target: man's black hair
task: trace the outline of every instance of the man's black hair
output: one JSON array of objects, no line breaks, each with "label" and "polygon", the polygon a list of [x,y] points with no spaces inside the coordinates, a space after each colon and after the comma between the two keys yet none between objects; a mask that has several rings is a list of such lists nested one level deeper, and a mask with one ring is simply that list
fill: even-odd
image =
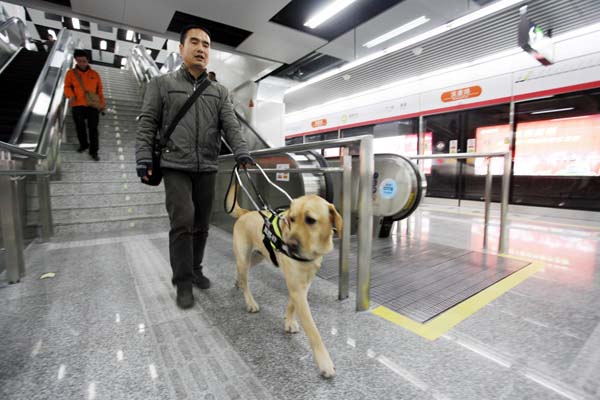
[{"label": "man's black hair", "polygon": [[74,52],[73,57],[75,58],[82,57],[86,57],[88,60],[89,62],[89,57],[86,51],[81,49],[75,49]]},{"label": "man's black hair", "polygon": [[211,37],[210,33],[204,26],[197,24],[191,24],[183,27],[180,34],[180,44],[184,44],[186,36],[188,31],[192,29],[199,29],[203,31],[207,34],[210,39]]}]

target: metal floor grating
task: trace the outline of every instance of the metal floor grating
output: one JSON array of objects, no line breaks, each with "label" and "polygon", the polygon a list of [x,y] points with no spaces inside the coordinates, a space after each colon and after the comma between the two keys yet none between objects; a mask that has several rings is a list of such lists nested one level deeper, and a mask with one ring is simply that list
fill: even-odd
[{"label": "metal floor grating", "polygon": [[[503,257],[410,239],[393,237],[386,239],[374,239],[371,269],[371,300],[387,307],[420,323],[424,323],[506,277],[528,265],[528,263]],[[326,257],[318,275],[322,278],[338,283],[338,255],[334,253]],[[350,266],[350,289],[356,289],[356,275],[357,242],[353,240],[351,247]]]}]

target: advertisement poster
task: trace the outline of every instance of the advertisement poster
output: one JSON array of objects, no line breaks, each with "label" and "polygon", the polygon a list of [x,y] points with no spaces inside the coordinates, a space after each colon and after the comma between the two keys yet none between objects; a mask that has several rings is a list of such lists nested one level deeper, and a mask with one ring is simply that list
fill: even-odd
[{"label": "advertisement poster", "polygon": [[578,117],[557,119],[524,123],[517,125],[515,149],[514,175],[539,176],[600,176],[600,115],[589,115]]},{"label": "advertisement poster", "polygon": [[[502,125],[482,127],[476,128],[475,151],[478,152],[486,152],[509,151],[510,138],[511,136],[510,125],[506,124],[507,125]],[[504,160],[500,157],[495,157],[491,159],[491,173],[494,175],[502,175],[504,171]],[[484,158],[475,158],[475,175],[486,175],[487,171],[486,162]]]}]

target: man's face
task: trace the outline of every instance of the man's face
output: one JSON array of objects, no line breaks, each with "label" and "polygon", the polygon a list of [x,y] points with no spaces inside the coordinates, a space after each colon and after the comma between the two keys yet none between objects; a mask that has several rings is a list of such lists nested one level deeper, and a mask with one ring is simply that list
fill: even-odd
[{"label": "man's face", "polygon": [[185,64],[189,67],[193,67],[205,69],[209,63],[210,39],[206,32],[200,29],[192,29],[187,32],[185,40],[183,44],[180,44],[180,53]]},{"label": "man's face", "polygon": [[77,66],[81,69],[86,69],[88,66],[89,65],[87,57],[81,56],[80,57],[76,57],[75,59]]}]

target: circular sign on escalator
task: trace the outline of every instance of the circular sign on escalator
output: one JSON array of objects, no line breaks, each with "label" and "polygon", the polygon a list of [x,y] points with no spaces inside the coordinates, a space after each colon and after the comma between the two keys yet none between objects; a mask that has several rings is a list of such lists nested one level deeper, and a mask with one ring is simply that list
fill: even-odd
[{"label": "circular sign on escalator", "polygon": [[396,181],[393,179],[389,178],[382,181],[379,188],[380,196],[385,199],[391,199],[395,197],[397,192],[398,187]]}]

